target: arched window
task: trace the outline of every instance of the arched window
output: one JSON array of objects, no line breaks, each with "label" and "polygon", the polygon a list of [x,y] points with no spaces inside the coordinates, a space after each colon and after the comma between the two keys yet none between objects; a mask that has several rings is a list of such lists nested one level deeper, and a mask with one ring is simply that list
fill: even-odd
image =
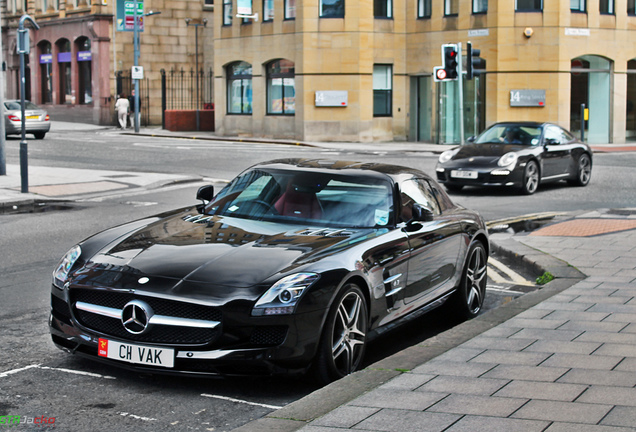
[{"label": "arched window", "polygon": [[73,104],[72,91],[71,66],[71,45],[69,39],[59,39],[56,43],[58,53],[57,57],[59,73],[59,84],[60,89],[59,94],[59,104]]},{"label": "arched window", "polygon": [[92,64],[91,43],[89,39],[85,37],[77,38],[76,44],[77,50],[78,74],[79,82],[79,104],[88,104],[92,103],[92,69],[91,71]]},{"label": "arched window", "polygon": [[295,115],[295,72],[294,63],[288,60],[283,59],[270,62],[267,67],[267,114],[291,115]]},{"label": "arched window", "polygon": [[52,65],[53,59],[51,43],[47,41],[41,41],[38,45],[41,82],[41,104],[48,104],[53,103],[52,94]]},{"label": "arched window", "polygon": [[251,64],[244,62],[236,62],[227,66],[227,110],[228,114],[252,114],[252,68]]}]

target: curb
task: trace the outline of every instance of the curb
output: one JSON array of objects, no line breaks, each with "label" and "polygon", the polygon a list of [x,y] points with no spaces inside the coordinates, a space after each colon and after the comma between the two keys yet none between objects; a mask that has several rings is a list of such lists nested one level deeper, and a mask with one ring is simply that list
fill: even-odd
[{"label": "curb", "polygon": [[469,321],[464,322],[417,345],[412,346],[361,370],[332,383],[261,418],[234,429],[233,432],[260,432],[264,430],[284,432],[296,431],[316,419],[355,399],[365,393],[378,387],[393,378],[426,362],[504,322],[524,311],[565,290],[587,277],[566,262],[510,239],[504,239],[499,245],[491,240],[491,250],[496,251],[500,254],[520,261],[523,265],[539,274],[549,270],[556,278],[538,290],[523,295],[508,303],[487,312]]}]

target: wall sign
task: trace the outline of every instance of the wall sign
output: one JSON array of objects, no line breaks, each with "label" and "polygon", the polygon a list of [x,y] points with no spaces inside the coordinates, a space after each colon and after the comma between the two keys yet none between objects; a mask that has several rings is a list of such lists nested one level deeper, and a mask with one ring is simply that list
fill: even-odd
[{"label": "wall sign", "polygon": [[510,90],[510,107],[545,107],[545,90]]},{"label": "wall sign", "polygon": [[315,91],[315,107],[346,107],[348,104],[348,91]]}]

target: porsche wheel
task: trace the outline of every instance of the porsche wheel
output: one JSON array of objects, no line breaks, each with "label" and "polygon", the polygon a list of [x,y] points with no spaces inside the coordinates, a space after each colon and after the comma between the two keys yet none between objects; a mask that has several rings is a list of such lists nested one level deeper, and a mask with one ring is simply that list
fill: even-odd
[{"label": "porsche wheel", "polygon": [[540,180],[540,174],[538,164],[534,161],[529,161],[526,165],[524,170],[521,191],[523,194],[528,195],[535,193],[538,188]]},{"label": "porsche wheel", "polygon": [[586,186],[589,182],[591,178],[592,166],[590,157],[586,154],[582,154],[579,158],[577,162],[577,168],[576,177],[568,181],[569,184],[575,186]]},{"label": "porsche wheel", "polygon": [[324,383],[332,382],[356,371],[361,364],[364,356],[366,344],[366,335],[368,322],[367,305],[364,295],[358,286],[354,284],[348,284],[337,298],[329,312],[321,340],[316,365],[316,374],[318,379]]},{"label": "porsche wheel", "polygon": [[463,319],[471,319],[477,316],[482,309],[486,293],[487,275],[487,256],[485,248],[481,242],[477,241],[472,243],[468,251],[467,258],[462,274],[461,282],[454,299],[454,306],[456,314]]}]

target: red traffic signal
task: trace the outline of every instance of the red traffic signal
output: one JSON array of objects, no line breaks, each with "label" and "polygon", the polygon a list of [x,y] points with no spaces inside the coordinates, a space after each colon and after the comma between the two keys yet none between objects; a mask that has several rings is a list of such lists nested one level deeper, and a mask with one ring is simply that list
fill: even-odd
[{"label": "red traffic signal", "polygon": [[442,53],[443,67],[445,71],[446,75],[446,79],[457,79],[458,75],[458,44],[446,44],[442,46]]}]

